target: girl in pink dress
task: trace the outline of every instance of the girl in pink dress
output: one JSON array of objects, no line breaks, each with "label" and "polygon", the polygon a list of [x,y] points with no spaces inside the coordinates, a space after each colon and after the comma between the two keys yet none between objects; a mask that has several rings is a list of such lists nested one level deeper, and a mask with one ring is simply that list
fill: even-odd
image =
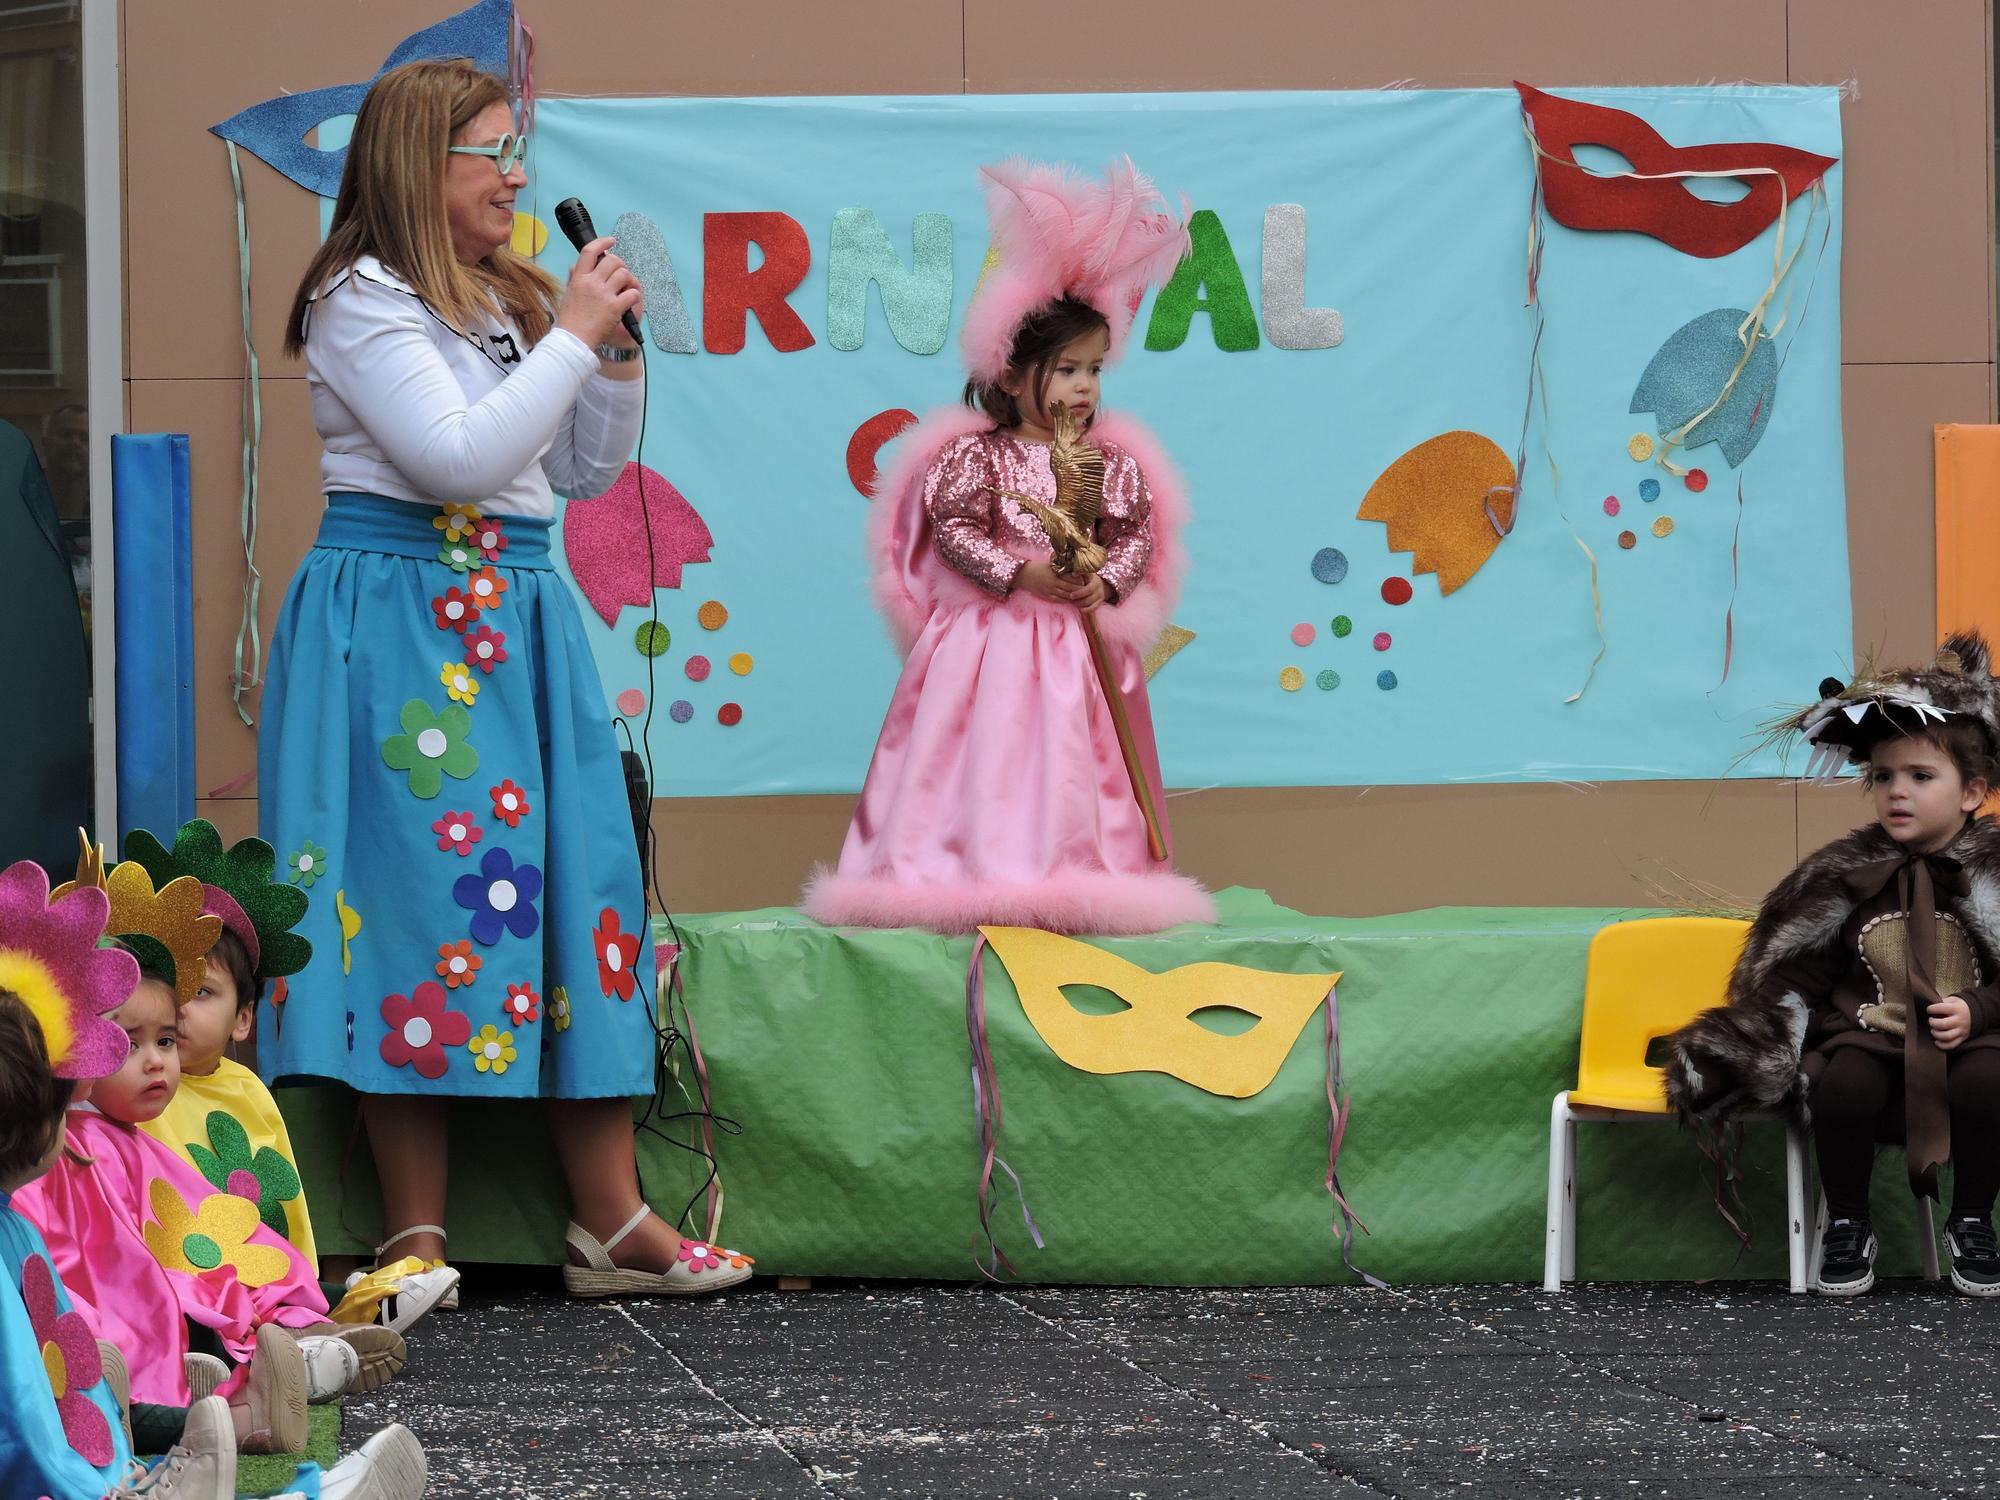
[{"label": "girl in pink dress", "polygon": [[[1169,273],[1186,251],[1184,219],[1153,210],[1154,189],[1126,160],[1095,184],[1062,169],[1013,162],[986,169],[994,251],[961,335],[970,373],[964,407],[936,412],[910,434],[876,486],[870,536],[878,600],[907,655],[836,870],[816,872],[801,905],[826,924],[928,927],[951,933],[993,923],[1069,932],[1136,933],[1215,916],[1208,892],[1174,870],[1142,657],[1167,622],[1185,565],[1178,537],[1187,502],[1158,445],[1134,419],[1101,416],[1099,372],[1121,349],[1144,289]],[[1052,545],[1049,512],[1071,499],[1078,460],[1091,470],[1094,511],[1066,544]]]}]

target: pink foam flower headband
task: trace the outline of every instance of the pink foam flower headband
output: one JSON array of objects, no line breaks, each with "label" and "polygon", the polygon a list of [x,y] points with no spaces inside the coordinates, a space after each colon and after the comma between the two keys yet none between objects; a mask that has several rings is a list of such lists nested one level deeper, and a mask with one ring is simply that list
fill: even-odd
[{"label": "pink foam flower headband", "polygon": [[19,996],[40,1024],[56,1076],[77,1081],[108,1076],[122,1067],[130,1048],[124,1029],[105,1018],[131,995],[140,980],[138,963],[129,952],[97,947],[110,915],[110,898],[103,889],[78,887],[51,903],[49,877],[39,864],[24,860],[0,872],[0,987]]}]

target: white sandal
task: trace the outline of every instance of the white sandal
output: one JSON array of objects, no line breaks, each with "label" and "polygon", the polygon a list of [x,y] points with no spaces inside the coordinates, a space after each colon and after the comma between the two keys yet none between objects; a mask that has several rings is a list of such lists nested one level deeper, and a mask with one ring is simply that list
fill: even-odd
[{"label": "white sandal", "polygon": [[[417,1234],[434,1234],[442,1241],[448,1241],[447,1231],[440,1225],[420,1224],[407,1227],[375,1248],[376,1265],[383,1264],[386,1250],[401,1240]],[[436,1303],[434,1310],[443,1311],[456,1311],[460,1307],[458,1290],[455,1283],[450,1292]],[[440,1259],[428,1262],[429,1269],[434,1271],[448,1268],[446,1261]]]},{"label": "white sandal", "polygon": [[609,1254],[652,1213],[650,1207],[643,1203],[637,1213],[607,1241],[602,1243],[572,1220],[566,1231],[566,1244],[585,1259],[586,1265],[564,1264],[564,1283],[569,1295],[583,1298],[617,1296],[694,1296],[720,1291],[751,1278],[754,1263],[750,1257],[697,1240],[683,1239],[678,1262],[665,1273],[618,1268]]}]

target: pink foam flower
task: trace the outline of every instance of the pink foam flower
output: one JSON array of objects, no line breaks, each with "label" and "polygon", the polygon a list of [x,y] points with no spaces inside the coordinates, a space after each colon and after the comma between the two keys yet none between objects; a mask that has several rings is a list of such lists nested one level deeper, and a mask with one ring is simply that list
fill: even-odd
[{"label": "pink foam flower", "polygon": [[128,953],[96,947],[109,918],[109,896],[95,886],[73,889],[51,905],[48,874],[34,861],[21,861],[0,872],[0,987],[18,994],[40,1021],[57,1077],[80,1080],[107,1076],[123,1065],[130,1048],[124,1031],[104,1017],[130,997],[139,980],[137,961]]}]

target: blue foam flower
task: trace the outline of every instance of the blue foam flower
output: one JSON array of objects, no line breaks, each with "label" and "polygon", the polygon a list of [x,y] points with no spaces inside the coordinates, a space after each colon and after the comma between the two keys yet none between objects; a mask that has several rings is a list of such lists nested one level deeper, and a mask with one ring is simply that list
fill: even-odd
[{"label": "blue foam flower", "polygon": [[517,866],[504,848],[494,847],[485,853],[479,873],[462,875],[454,882],[453,895],[458,904],[472,912],[470,936],[484,946],[494,946],[506,931],[525,939],[538,930],[539,916],[534,904],[542,889],[543,875],[537,867],[525,864]]}]

